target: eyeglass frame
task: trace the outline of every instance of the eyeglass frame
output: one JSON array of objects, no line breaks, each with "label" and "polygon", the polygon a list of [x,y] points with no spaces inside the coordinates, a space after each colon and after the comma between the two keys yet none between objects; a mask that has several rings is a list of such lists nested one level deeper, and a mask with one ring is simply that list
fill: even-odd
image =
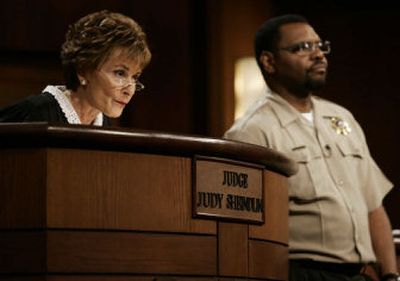
[{"label": "eyeglass frame", "polygon": [[[135,86],[135,92],[139,92],[143,90],[145,87],[143,83],[138,80],[138,78],[134,78],[133,81],[127,81],[125,80],[129,80],[128,79],[120,78],[116,78],[118,79],[122,82],[117,83],[120,84],[118,87],[123,88],[127,87],[129,85]],[[123,85],[124,79],[125,81],[125,83]]]},{"label": "eyeglass frame", "polygon": [[144,84],[134,77],[133,80],[128,77],[116,77],[117,75],[114,70],[113,73],[111,73],[103,70],[103,73],[107,75],[112,82],[112,83],[116,84],[116,87],[121,88],[121,89],[126,87],[131,86],[129,85],[135,86],[135,92],[137,92],[141,91],[145,88]]},{"label": "eyeglass frame", "polygon": [[[325,55],[330,53],[331,51],[331,45],[330,41],[324,40],[326,41],[320,41],[316,42],[308,41],[301,42],[287,47],[282,48],[278,48],[278,50],[288,51],[289,52],[293,54],[298,54],[303,51],[305,56],[305,54],[310,54],[314,52],[318,49]],[[328,49],[324,50],[325,46]]]}]

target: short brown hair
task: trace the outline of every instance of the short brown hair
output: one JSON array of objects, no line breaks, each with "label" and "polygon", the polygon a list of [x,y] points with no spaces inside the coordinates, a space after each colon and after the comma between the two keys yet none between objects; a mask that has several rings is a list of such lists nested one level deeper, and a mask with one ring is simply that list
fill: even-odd
[{"label": "short brown hair", "polygon": [[85,16],[69,27],[65,37],[65,41],[62,46],[61,51],[61,60],[63,68],[66,85],[68,89],[76,90],[80,84],[77,73],[81,71],[94,70],[101,66],[116,47],[122,47],[127,49],[127,54],[133,58],[137,59],[142,69],[151,61],[151,53],[148,47],[145,34],[140,26],[132,19],[122,14],[104,10],[102,11],[93,13]]}]

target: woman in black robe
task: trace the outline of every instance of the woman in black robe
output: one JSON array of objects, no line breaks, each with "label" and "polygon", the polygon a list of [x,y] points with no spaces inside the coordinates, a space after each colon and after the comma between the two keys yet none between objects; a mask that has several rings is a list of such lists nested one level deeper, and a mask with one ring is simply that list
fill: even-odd
[{"label": "woman in black robe", "polygon": [[124,15],[107,11],[100,11],[88,15],[80,19],[69,27],[61,51],[61,58],[65,80],[65,85],[48,85],[41,94],[29,97],[7,107],[0,109],[0,122],[28,122],[43,121],[52,123],[106,125],[110,123],[108,118],[115,118],[120,116],[134,94],[145,87],[138,80],[140,75],[151,59],[151,55],[146,40],[146,36],[139,25],[132,19]]}]

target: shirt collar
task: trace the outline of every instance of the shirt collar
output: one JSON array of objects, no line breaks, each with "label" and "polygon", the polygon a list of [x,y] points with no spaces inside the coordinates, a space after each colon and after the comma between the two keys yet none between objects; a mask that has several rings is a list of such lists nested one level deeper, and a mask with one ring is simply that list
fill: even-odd
[{"label": "shirt collar", "polygon": [[299,119],[301,120],[303,118],[300,113],[294,107],[278,94],[268,89],[267,92],[267,97],[271,102],[272,107],[282,126],[285,127],[292,123],[293,122]]},{"label": "shirt collar", "polygon": [[[297,120],[302,120],[301,113],[296,110],[293,106],[278,94],[267,88],[267,98],[271,101],[272,107],[275,113],[280,121],[282,126],[285,127]],[[331,107],[325,105],[318,96],[311,96],[311,101],[313,110],[313,114],[315,122],[318,122],[318,119],[325,118],[330,118],[337,115],[337,111],[336,113]]]}]

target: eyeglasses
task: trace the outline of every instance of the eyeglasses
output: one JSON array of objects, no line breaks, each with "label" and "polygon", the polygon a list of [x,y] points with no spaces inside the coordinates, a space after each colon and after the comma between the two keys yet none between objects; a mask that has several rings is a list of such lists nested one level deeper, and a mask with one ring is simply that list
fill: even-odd
[{"label": "eyeglasses", "polygon": [[308,55],[314,52],[318,49],[324,54],[329,54],[331,51],[330,41],[317,42],[313,42],[309,41],[307,42],[303,42],[287,47],[283,48],[279,48],[278,50],[282,50],[290,52],[290,53],[302,56],[304,55]]},{"label": "eyeglasses", "polygon": [[105,72],[110,81],[115,87],[120,88],[125,88],[129,86],[134,86],[135,88],[135,92],[142,91],[145,87],[138,79],[138,77],[136,77],[130,78],[126,70],[114,70],[116,71],[109,72]]},{"label": "eyeglasses", "polygon": [[136,92],[141,91],[145,88],[144,84],[140,82],[137,78],[130,79],[129,77],[124,78],[120,77],[121,78],[115,78],[115,84],[116,84],[118,88],[125,88],[129,86],[134,86]]}]

